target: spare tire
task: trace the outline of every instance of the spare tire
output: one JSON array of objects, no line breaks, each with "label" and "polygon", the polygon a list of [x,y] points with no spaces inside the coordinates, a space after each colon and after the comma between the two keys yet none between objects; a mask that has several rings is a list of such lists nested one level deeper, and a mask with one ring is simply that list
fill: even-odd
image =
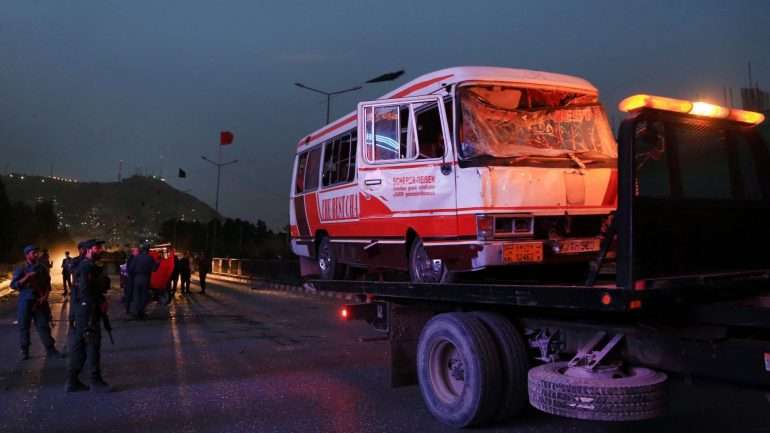
[{"label": "spare tire", "polygon": [[645,368],[629,366],[621,377],[576,377],[565,375],[568,368],[566,361],[538,366],[529,371],[528,376],[530,403],[536,408],[546,413],[573,418],[589,420],[620,421],[629,421],[649,419],[663,415],[667,409],[666,374]]}]

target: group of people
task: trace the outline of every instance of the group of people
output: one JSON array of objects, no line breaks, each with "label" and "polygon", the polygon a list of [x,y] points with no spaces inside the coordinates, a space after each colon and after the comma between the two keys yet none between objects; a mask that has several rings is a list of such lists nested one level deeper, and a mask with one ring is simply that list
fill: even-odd
[{"label": "group of people", "polygon": [[[92,239],[78,243],[79,255],[72,258],[67,250],[61,265],[64,299],[70,301],[67,344],[69,351],[67,366],[66,391],[71,392],[92,389],[96,391],[109,391],[110,387],[104,380],[101,373],[101,326],[110,331],[106,293],[111,287],[110,279],[98,261],[103,253],[104,241]],[[52,316],[49,301],[49,295],[52,289],[50,271],[53,266],[47,253],[34,245],[28,245],[23,250],[25,261],[23,265],[14,271],[10,287],[19,292],[18,305],[18,321],[20,333],[21,360],[29,360],[30,328],[33,321],[49,358],[64,358],[51,334]],[[144,245],[132,249],[126,264],[127,278],[123,300],[128,314],[137,319],[145,318],[145,309],[150,299],[150,283],[152,274],[160,266],[149,253],[149,246]],[[173,281],[176,289],[177,281],[181,278],[181,293],[190,293],[191,263],[187,253],[182,258],[175,258]],[[202,255],[196,260],[200,278],[201,293],[206,293],[206,275],[210,270],[210,261],[206,255]],[[81,382],[79,376],[87,362],[91,375],[90,387]]]},{"label": "group of people", "polygon": [[[103,268],[97,262],[103,252],[104,241],[92,239],[78,243],[79,255],[71,259],[67,253],[66,271],[68,279],[66,283],[71,293],[71,300],[68,321],[68,341],[69,357],[67,363],[66,391],[70,392],[90,389],[79,378],[80,373],[87,362],[91,373],[90,388],[96,391],[109,391],[110,387],[103,379],[100,365],[101,331],[102,322],[108,321],[108,305],[105,294],[110,289],[110,281]],[[18,319],[20,334],[21,360],[29,359],[30,333],[30,326],[33,320],[48,357],[59,358],[64,356],[56,349],[50,326],[52,317],[48,300],[51,289],[50,269],[52,266],[47,255],[42,255],[40,249],[34,245],[29,245],[24,248],[25,263],[13,273],[11,287],[19,292],[18,307]],[[63,275],[65,267],[63,262]]]}]

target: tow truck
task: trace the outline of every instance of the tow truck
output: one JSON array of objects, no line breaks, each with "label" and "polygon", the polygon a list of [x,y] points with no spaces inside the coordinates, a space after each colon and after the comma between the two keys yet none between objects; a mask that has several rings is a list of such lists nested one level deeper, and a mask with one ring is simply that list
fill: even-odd
[{"label": "tow truck", "polygon": [[770,160],[768,146],[756,129],[765,118],[762,114],[699,102],[647,95],[635,95],[621,101],[619,109],[628,115],[619,128],[617,207],[601,241],[601,247],[583,278],[560,283],[531,281],[472,282],[451,284],[338,280],[311,280],[318,289],[354,293],[360,302],[344,305],[339,312],[345,320],[365,320],[388,335],[392,386],[419,385],[425,405],[434,417],[453,428],[481,425],[521,415],[527,404],[547,413],[580,419],[622,421],[649,419],[665,414],[667,403],[667,373],[707,376],[759,386],[770,386],[770,229]]}]

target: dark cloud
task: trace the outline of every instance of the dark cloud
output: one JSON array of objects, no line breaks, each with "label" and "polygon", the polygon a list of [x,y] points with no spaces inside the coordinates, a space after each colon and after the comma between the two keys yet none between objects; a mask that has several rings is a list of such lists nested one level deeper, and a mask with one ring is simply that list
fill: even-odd
[{"label": "dark cloud", "polygon": [[357,100],[372,99],[420,74],[452,65],[494,65],[548,70],[584,76],[598,86],[611,114],[618,99],[638,91],[721,100],[723,86],[738,87],[745,83],[746,61],[752,59],[759,84],[768,83],[770,64],[768,53],[770,3],[751,1],[618,2],[614,1],[555,2],[466,1],[378,2],[260,2],[237,0],[219,3],[204,1],[109,1],[53,2],[14,0],[4,2],[0,23],[0,138],[4,160],[0,168],[47,174],[52,164],[57,174],[91,180],[114,180],[120,159],[124,161],[124,173],[145,172],[171,176],[182,166],[189,176],[170,183],[214,204],[214,171],[199,156],[216,157],[219,130],[235,131],[236,143],[223,150],[223,157],[242,161],[224,171],[222,209],[226,215],[267,220],[272,227],[282,227],[287,217],[287,191],[292,152],[297,139],[323,123],[326,99],[292,86],[297,81],[322,89],[336,90],[353,86],[386,72],[405,68],[406,74],[394,83],[371,84],[355,94],[340,96],[333,101],[333,114],[339,116],[353,109]]}]

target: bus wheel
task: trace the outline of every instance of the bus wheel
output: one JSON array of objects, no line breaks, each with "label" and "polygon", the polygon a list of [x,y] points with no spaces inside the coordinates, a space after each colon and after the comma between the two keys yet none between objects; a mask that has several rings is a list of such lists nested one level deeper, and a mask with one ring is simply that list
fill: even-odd
[{"label": "bus wheel", "polygon": [[469,313],[447,313],[434,316],[424,327],[418,342],[417,355],[417,374],[422,397],[430,413],[440,421],[454,427],[463,427],[485,423],[494,417],[501,392],[500,369],[499,357],[494,341],[479,319]]},{"label": "bus wheel", "polygon": [[409,270],[410,278],[413,283],[440,283],[451,282],[452,278],[452,274],[448,270],[443,262],[439,260],[433,260],[428,254],[420,238],[419,237],[414,239],[410,247],[409,260]]},{"label": "bus wheel", "polygon": [[655,418],[664,414],[667,406],[666,383],[667,377],[664,373],[645,368],[637,367],[623,368],[619,366],[597,367],[593,372],[581,367],[569,367],[565,361],[538,366],[529,371],[529,396],[531,404],[539,410],[556,415],[579,419],[613,421],[631,421]]},{"label": "bus wheel", "polygon": [[323,235],[318,243],[317,258],[319,267],[321,272],[320,276],[322,280],[330,280],[341,279],[344,274],[344,266],[338,263],[338,262],[330,241],[328,236]]},{"label": "bus wheel", "polygon": [[529,367],[527,347],[521,335],[512,322],[499,314],[488,312],[474,312],[473,314],[482,322],[493,338],[500,358],[501,370],[502,394],[500,400],[500,405],[495,416],[495,420],[502,421],[521,414],[528,403],[527,386],[527,376]]}]

